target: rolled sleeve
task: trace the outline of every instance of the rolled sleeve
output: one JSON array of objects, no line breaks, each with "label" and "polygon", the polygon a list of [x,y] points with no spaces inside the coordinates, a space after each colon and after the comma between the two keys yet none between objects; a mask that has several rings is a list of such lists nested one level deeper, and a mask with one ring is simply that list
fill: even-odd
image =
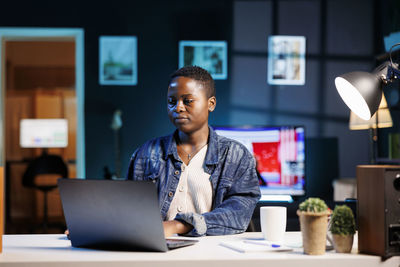
[{"label": "rolled sleeve", "polygon": [[201,236],[205,235],[207,231],[207,227],[204,216],[203,215],[190,212],[186,213],[178,213],[175,218],[175,220],[181,221],[189,224],[193,226],[193,229],[189,232],[184,235],[191,236]]},{"label": "rolled sleeve", "polygon": [[257,176],[255,166],[254,158],[251,156],[245,156],[240,163],[241,167],[239,171],[235,172],[231,184],[221,188],[224,193],[219,197],[223,200],[217,203],[212,211],[203,214],[207,227],[206,235],[217,235],[236,234],[244,232],[247,228],[249,224],[257,203],[261,195]]}]

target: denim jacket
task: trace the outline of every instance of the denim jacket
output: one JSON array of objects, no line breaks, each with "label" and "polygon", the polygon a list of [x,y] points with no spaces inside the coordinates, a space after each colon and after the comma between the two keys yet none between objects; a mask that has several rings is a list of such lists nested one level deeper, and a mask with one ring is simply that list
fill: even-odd
[{"label": "denim jacket", "polygon": [[[240,143],[218,135],[210,127],[208,147],[204,163],[205,172],[209,173],[213,191],[213,202],[211,211],[201,214],[191,213],[178,213],[175,219],[191,224],[193,228],[187,235],[193,236],[234,234],[244,232],[248,226],[255,207],[260,197],[260,191],[255,166],[255,160],[251,153]],[[172,200],[176,191],[180,176],[182,162],[178,155],[176,142],[174,137],[177,133],[177,130],[173,135],[157,138],[149,141],[137,149],[133,154],[131,158],[127,175],[127,179],[136,180],[150,180],[157,184],[159,203],[163,220],[165,219]]]}]

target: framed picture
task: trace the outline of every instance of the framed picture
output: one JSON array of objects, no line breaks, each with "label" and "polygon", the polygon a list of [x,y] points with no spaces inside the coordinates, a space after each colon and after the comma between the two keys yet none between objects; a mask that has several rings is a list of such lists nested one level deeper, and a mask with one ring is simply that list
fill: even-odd
[{"label": "framed picture", "polygon": [[268,83],[274,85],[305,85],[305,36],[270,36],[268,40]]},{"label": "framed picture", "polygon": [[179,41],[179,68],[184,66],[193,65],[201,67],[209,71],[213,78],[214,79],[227,79],[227,41]]},{"label": "framed picture", "polygon": [[99,40],[99,83],[102,85],[137,85],[138,80],[137,57],[137,38],[134,36],[101,36]]}]

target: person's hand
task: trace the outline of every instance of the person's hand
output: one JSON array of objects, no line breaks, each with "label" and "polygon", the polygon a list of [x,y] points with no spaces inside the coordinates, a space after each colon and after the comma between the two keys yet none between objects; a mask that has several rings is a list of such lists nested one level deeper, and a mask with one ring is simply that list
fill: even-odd
[{"label": "person's hand", "polygon": [[174,234],[183,234],[188,232],[194,227],[190,225],[176,220],[171,220],[169,221],[165,221],[163,222],[164,234],[166,238],[171,236]]},{"label": "person's hand", "polygon": [[70,239],[69,235],[69,231],[67,228],[64,233],[67,237],[69,239]]},{"label": "person's hand", "polygon": [[165,238],[166,238],[173,235],[175,231],[174,230],[175,226],[174,225],[174,221],[164,221],[163,224]]}]

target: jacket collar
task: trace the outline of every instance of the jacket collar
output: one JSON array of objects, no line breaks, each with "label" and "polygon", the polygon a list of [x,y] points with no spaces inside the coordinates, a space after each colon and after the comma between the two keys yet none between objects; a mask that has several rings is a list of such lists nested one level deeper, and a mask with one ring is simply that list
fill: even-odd
[{"label": "jacket collar", "polygon": [[169,156],[171,156],[177,161],[181,161],[178,154],[177,149],[177,145],[176,141],[178,132],[178,130],[174,130],[176,131],[171,135],[169,137],[167,144],[167,152],[164,156],[164,159],[167,160]]},{"label": "jacket collar", "polygon": [[[210,127],[209,128],[208,147],[207,152],[205,158],[205,162],[204,160],[205,165],[214,165],[218,164],[219,155],[218,142],[219,144],[218,136],[214,130]],[[164,159],[167,160],[168,157],[171,156],[177,161],[181,161],[178,154],[177,149],[177,145],[176,141],[178,133],[177,129],[173,134],[169,136],[167,152]]]},{"label": "jacket collar", "polygon": [[218,164],[219,154],[219,143],[218,136],[214,130],[210,127],[209,128],[209,134],[208,147],[205,159],[205,164],[208,165],[216,165]]}]

